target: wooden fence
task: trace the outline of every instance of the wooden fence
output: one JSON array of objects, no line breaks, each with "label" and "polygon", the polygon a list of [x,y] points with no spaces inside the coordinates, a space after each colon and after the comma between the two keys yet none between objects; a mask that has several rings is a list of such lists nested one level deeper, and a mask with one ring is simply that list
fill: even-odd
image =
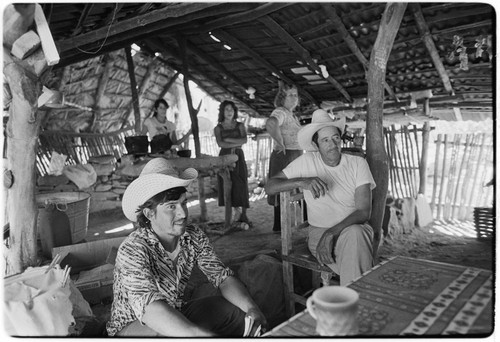
[{"label": "wooden fence", "polygon": [[[272,140],[268,134],[261,134],[257,135],[249,134],[247,143],[242,146],[245,156],[246,161],[248,166],[249,176],[266,182],[268,172],[270,155],[272,151]],[[218,156],[220,149],[213,134],[209,133],[200,134],[200,143],[201,153],[213,156]],[[189,146],[194,146],[192,135],[189,141]]]},{"label": "wooden fence", "polygon": [[463,220],[468,220],[472,219],[474,207],[493,207],[493,186],[484,186],[494,177],[493,148],[493,138],[492,134],[478,133],[476,134],[439,134],[435,143],[434,181],[432,187],[431,206],[435,219],[448,220],[454,219]]},{"label": "wooden fence", "polygon": [[385,129],[385,146],[389,161],[389,169],[390,175],[388,192],[394,197],[399,198],[416,197],[419,187],[419,171],[421,152],[421,134],[422,130],[413,125],[411,128],[404,126],[398,129],[393,125],[389,128]]},{"label": "wooden fence", "polygon": [[[484,187],[494,174],[493,151],[493,134],[477,133],[475,134],[439,134],[435,142],[429,142],[428,176],[426,182],[426,197],[433,212],[434,219],[447,220],[471,220],[474,207],[491,207],[493,200],[493,187]],[[40,136],[40,146],[37,156],[36,166],[40,175],[45,175],[48,171],[52,151],[68,155],[68,164],[87,163],[91,156],[111,154],[118,158],[126,153],[124,142],[126,136],[134,135],[133,128],[108,134],[86,134],[51,132],[42,132]],[[391,127],[385,129],[385,146],[389,159],[389,193],[396,198],[415,198],[418,192],[420,179],[419,173],[422,151],[422,127],[413,126]],[[247,144],[243,145],[250,176],[266,183],[270,155],[272,151],[272,139],[266,134],[249,135]],[[216,143],[215,137],[210,132],[200,135],[201,154],[217,156],[220,149]],[[187,146],[194,146],[192,136]]]},{"label": "wooden fence", "polygon": [[[127,153],[125,146],[125,138],[135,134],[133,129],[128,129],[106,134],[68,133],[45,131],[40,134],[39,141],[39,147],[36,162],[37,171],[39,175],[43,175],[48,174],[52,152],[54,151],[67,156],[67,164],[86,164],[91,156],[108,155],[114,155],[117,159]],[[247,144],[243,145],[246,160],[249,167],[249,176],[265,181],[267,178],[268,167],[270,154],[272,150],[272,140],[267,134],[257,135],[249,135]],[[200,141],[201,153],[212,156],[218,156],[220,149],[212,133],[200,133]],[[192,135],[187,146],[194,147]]]},{"label": "wooden fence", "polygon": [[[493,134],[477,133],[475,134],[437,134],[437,139],[429,144],[428,174],[426,181],[426,197],[431,207],[434,219],[447,221],[455,219],[462,220],[472,220],[474,207],[491,207],[493,199],[493,187],[483,186],[489,182],[494,174],[493,165]],[[422,151],[422,129],[414,126],[396,128],[392,126],[385,130],[385,146],[389,159],[390,178],[389,183],[389,193],[396,198],[416,197],[420,186],[420,167]]]}]

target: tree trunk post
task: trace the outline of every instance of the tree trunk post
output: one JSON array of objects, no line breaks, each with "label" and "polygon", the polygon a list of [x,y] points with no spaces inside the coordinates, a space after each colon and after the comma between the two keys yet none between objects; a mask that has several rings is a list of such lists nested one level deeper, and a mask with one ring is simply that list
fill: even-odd
[{"label": "tree trunk post", "polygon": [[[131,53],[131,48],[132,47],[128,46],[124,48],[125,52],[127,63],[131,89],[132,99],[132,104],[134,112],[135,123],[134,128],[137,135],[141,133],[141,117],[139,105],[139,99],[137,91],[137,84],[135,76],[135,69],[133,59]],[[128,118],[128,114],[124,119],[125,123]]]},{"label": "tree trunk post", "polygon": [[8,190],[7,209],[9,214],[10,236],[10,249],[6,250],[6,275],[21,273],[28,266],[35,266],[37,262],[37,249],[36,222],[38,213],[35,198],[35,162],[38,143],[38,137],[41,121],[41,116],[37,114],[37,103],[38,97],[41,93],[41,83],[30,76],[4,52],[4,73],[12,94],[12,100],[9,110],[9,119],[6,131],[7,135],[7,158],[9,162],[9,167],[13,175],[13,186]]},{"label": "tree trunk post", "polygon": [[388,3],[381,20],[378,34],[370,58],[369,72],[367,77],[368,85],[368,101],[369,99],[367,118],[367,160],[377,186],[373,191],[372,208],[372,212],[370,223],[374,231],[374,240],[373,249],[374,263],[376,263],[378,248],[381,238],[381,231],[387,195],[389,174],[388,159],[384,146],[383,121],[384,86],[380,86],[385,83],[386,68],[391,49],[407,5],[406,3]]}]

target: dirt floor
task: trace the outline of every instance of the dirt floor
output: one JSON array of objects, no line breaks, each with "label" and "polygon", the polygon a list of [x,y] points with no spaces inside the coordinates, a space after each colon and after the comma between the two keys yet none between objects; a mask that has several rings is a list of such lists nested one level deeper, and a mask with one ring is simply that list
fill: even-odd
[{"label": "dirt floor", "polygon": [[[409,234],[400,235],[390,239],[384,239],[378,253],[380,261],[398,255],[494,270],[494,247],[493,240],[485,241],[478,241],[475,236],[475,230],[472,222],[459,222],[449,223],[436,222],[424,228],[416,228]],[[251,208],[246,212],[253,226],[248,230],[234,230],[225,235],[209,234],[217,252],[223,261],[229,261],[235,258],[263,251],[273,250],[280,251],[280,235],[272,233],[273,215],[273,208],[267,204],[265,197],[254,195],[251,199]],[[86,240],[88,241],[130,234],[132,226],[125,218],[120,210],[113,211],[91,214],[89,218],[89,229]],[[210,197],[206,202],[209,223],[209,227],[222,226],[224,219],[224,208],[217,205],[216,199]],[[199,222],[200,210],[196,200],[189,203],[189,214],[191,221]]]}]

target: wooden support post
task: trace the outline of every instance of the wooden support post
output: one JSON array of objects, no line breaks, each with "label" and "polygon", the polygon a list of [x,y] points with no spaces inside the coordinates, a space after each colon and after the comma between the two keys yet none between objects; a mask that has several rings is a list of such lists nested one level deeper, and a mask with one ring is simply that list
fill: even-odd
[{"label": "wooden support post", "polygon": [[427,162],[429,145],[430,125],[427,120],[424,124],[422,132],[422,153],[420,161],[419,169],[419,173],[420,181],[418,193],[425,195],[426,188],[427,170]]},{"label": "wooden support post", "polygon": [[168,82],[163,88],[160,94],[159,93],[159,98],[163,98],[168,91],[174,83],[180,74],[180,72],[176,72],[171,78]]},{"label": "wooden support post", "polygon": [[456,219],[460,211],[460,206],[458,203],[460,196],[458,195],[466,194],[460,190],[464,189],[463,188],[463,184],[461,180],[463,171],[466,167],[466,162],[468,159],[468,154],[470,150],[471,145],[471,141],[473,137],[472,134],[467,134],[465,139],[465,143],[461,161],[456,160],[459,165],[458,170],[458,175],[456,179],[454,195],[452,203],[452,213],[451,215],[452,219]]},{"label": "wooden support post", "polygon": [[381,230],[385,208],[387,194],[389,173],[388,166],[388,159],[384,148],[383,125],[383,112],[384,88],[379,86],[385,81],[386,67],[392,46],[406,8],[407,3],[388,3],[382,16],[378,33],[370,58],[369,70],[367,79],[368,83],[368,100],[369,98],[367,121],[367,160],[377,186],[373,191],[372,212],[370,223],[374,231],[373,256],[376,263],[379,243],[381,239]]},{"label": "wooden support post", "polygon": [[[4,49],[4,75],[12,96],[12,100],[9,107],[9,119],[6,130],[7,140],[7,156],[9,167],[13,176],[13,183],[7,194],[7,202],[8,222],[10,226],[10,248],[4,248],[5,264],[5,274],[9,275],[22,272],[28,266],[35,266],[37,262],[36,226],[37,212],[37,207],[35,199],[35,163],[38,139],[41,121],[41,116],[37,116],[38,97],[41,93],[42,84],[39,80],[33,78],[32,74],[15,62],[6,49]],[[5,11],[10,11],[12,20],[4,23],[3,39],[22,36],[33,21],[34,7],[29,5],[18,5],[23,10],[19,13],[13,5],[8,5]],[[37,63],[39,59],[46,59],[42,52],[37,59],[31,62]]]},{"label": "wooden support post", "polygon": [[443,197],[445,180],[447,177],[448,168],[447,166],[447,162],[448,142],[447,144],[448,135],[444,133],[443,150],[444,151],[443,158],[441,180],[438,198],[437,214],[437,218],[441,220],[441,214],[443,207]]},{"label": "wooden support post", "polygon": [[200,222],[207,222],[207,209],[205,201],[206,198],[204,184],[204,177],[199,175],[198,180],[198,197],[200,205]]},{"label": "wooden support post", "polygon": [[[135,69],[133,59],[131,53],[131,48],[132,47],[128,46],[124,48],[126,57],[130,82],[132,98],[132,104],[134,111],[135,125],[134,123],[135,133],[140,135],[141,129],[141,118],[139,104],[139,100],[137,92],[137,85],[135,75]],[[126,115],[122,124],[125,125],[128,118]]]},{"label": "wooden support post", "polygon": [[195,154],[197,158],[201,157],[201,150],[199,136],[199,131],[198,120],[197,115],[198,113],[194,107],[189,87],[189,79],[190,77],[186,44],[186,39],[182,36],[178,36],[177,40],[180,47],[183,64],[183,80],[189,113],[191,120],[191,124],[193,137],[195,148]]},{"label": "wooden support post", "polygon": [[435,143],[436,144],[435,155],[434,171],[433,184],[432,194],[430,206],[431,206],[431,210],[433,213],[434,217],[436,217],[436,215],[434,215],[434,210],[437,205],[437,201],[436,197],[437,191],[437,187],[438,183],[437,182],[439,171],[439,166],[440,158],[439,158],[441,142],[441,134],[438,134],[437,139]]},{"label": "wooden support post", "polygon": [[[141,84],[137,93],[137,107],[140,108],[139,101],[140,103],[140,99],[144,93],[148,88],[151,78],[154,77],[156,68],[157,68],[158,64],[156,60],[152,60],[149,64],[146,73],[142,79]],[[127,111],[126,118],[130,117],[130,115],[134,110],[135,109],[131,108]],[[142,127],[142,119],[141,117],[139,121],[140,123],[140,127]],[[141,129],[138,131],[141,132]]]},{"label": "wooden support post", "polygon": [[228,230],[231,228],[232,220],[232,210],[231,193],[232,183],[229,170],[227,167],[223,167],[219,173],[223,180],[224,204],[225,202],[225,225],[224,230]]},{"label": "wooden support post", "polygon": [[[96,93],[95,100],[93,115],[92,120],[90,131],[93,132],[95,131],[96,125],[100,118],[101,113],[99,109],[101,100],[104,96],[107,85],[110,78],[110,71],[114,63],[114,59],[107,53],[103,58],[104,69],[101,73]],[[68,67],[65,68],[68,69]]]}]

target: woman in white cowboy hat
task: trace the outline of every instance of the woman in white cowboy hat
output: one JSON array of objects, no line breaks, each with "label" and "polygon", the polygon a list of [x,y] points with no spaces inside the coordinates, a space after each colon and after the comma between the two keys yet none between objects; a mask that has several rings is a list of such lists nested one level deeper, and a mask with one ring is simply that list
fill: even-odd
[{"label": "woman in white cowboy hat", "polygon": [[[256,329],[260,324],[264,329],[267,323],[263,315],[241,282],[234,277],[233,271],[226,267],[216,255],[206,235],[196,226],[187,224],[187,208],[186,187],[199,176],[195,169],[189,168],[179,174],[167,159],[155,158],[146,164],[139,177],[128,186],[123,196],[122,205],[123,211],[127,218],[138,223],[139,227],[126,238],[119,248],[114,269],[113,301],[110,320],[107,324],[108,336],[243,336],[245,325],[245,316],[250,316],[254,320]],[[196,264],[223,296],[207,297],[185,303],[183,299],[185,287]]]},{"label": "woman in white cowboy hat", "polygon": [[340,275],[340,284],[345,285],[372,267],[372,250],[373,230],[367,223],[371,214],[371,191],[376,186],[365,158],[341,153],[341,137],[345,127],[345,119],[335,120],[324,110],[318,109],[313,114],[311,123],[301,128],[298,134],[298,143],[307,152],[292,162],[266,184],[266,192],[271,194],[296,188],[303,188],[308,211],[309,233],[308,245],[311,252],[320,262],[327,265],[336,273]]},{"label": "woman in white cowboy hat", "polygon": [[[273,140],[273,151],[270,157],[269,164],[268,179],[276,175],[293,160],[300,156],[303,152],[298,143],[297,138],[297,133],[301,127],[299,120],[294,112],[299,104],[299,95],[296,85],[286,85],[283,81],[279,81],[279,87],[274,102],[275,108],[266,122],[266,129]],[[274,218],[273,231],[279,233],[281,229],[279,199],[278,195],[267,194],[268,204],[274,206]]]}]

